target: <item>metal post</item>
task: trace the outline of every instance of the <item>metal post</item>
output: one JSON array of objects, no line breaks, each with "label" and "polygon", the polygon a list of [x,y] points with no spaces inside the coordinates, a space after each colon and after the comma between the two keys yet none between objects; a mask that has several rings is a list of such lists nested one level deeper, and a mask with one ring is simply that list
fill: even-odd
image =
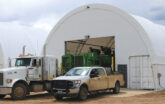
[{"label": "metal post", "polygon": [[131,68],[131,63],[130,62],[131,58],[129,56],[129,64],[127,72],[127,77],[128,81],[127,86],[128,88],[132,88],[130,87],[130,83],[131,79],[130,80],[131,76],[130,78]]},{"label": "metal post", "polygon": [[153,70],[154,65],[151,65],[151,69],[153,77],[154,87],[156,91],[156,84],[155,77],[154,68]]},{"label": "metal post", "polygon": [[25,54],[25,50],[26,46],[24,44],[23,49],[22,55],[24,56]]},{"label": "metal post", "polygon": [[42,73],[42,80],[44,80],[44,60],[46,57],[47,52],[46,54],[46,52],[47,44],[44,44],[44,51],[43,49],[44,53],[43,52],[44,55],[42,59],[42,69],[41,67]]},{"label": "metal post", "polygon": [[158,63],[156,66],[156,91],[158,91]]},{"label": "metal post", "polygon": [[[140,59],[139,58],[139,63],[141,67],[140,66],[141,71],[140,69],[141,73],[140,71],[141,83],[141,90],[143,87],[143,82],[142,84],[143,80],[143,57],[139,57]],[[140,60],[141,58],[141,62]]]},{"label": "metal post", "polygon": [[65,56],[67,53],[67,42],[65,40]]},{"label": "metal post", "polygon": [[13,66],[11,64],[11,58],[9,56],[8,61],[8,67],[9,67]]},{"label": "metal post", "polygon": [[46,50],[47,46],[46,48],[47,44],[44,44],[44,57],[46,57]]}]

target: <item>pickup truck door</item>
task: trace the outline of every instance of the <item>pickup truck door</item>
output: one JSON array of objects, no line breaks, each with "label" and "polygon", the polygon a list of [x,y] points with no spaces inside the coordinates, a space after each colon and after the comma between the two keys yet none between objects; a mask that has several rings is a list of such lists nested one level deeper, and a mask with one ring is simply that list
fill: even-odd
[{"label": "pickup truck door", "polygon": [[99,89],[107,89],[108,87],[108,78],[106,74],[104,69],[102,68],[98,68],[97,71],[98,69],[99,82]]},{"label": "pickup truck door", "polygon": [[91,91],[94,91],[98,89],[99,81],[98,73],[96,69],[92,69],[90,73],[89,87]]},{"label": "pickup truck door", "polygon": [[92,70],[90,74],[90,75],[94,73],[95,73],[95,76],[90,78],[89,82],[90,88],[91,91],[105,89],[108,87],[108,80],[106,74],[105,76],[105,72],[104,69],[100,68],[96,69],[92,69]]},{"label": "pickup truck door", "polygon": [[32,59],[32,63],[30,68],[28,68],[28,80],[32,81],[33,80],[41,80],[41,59],[35,58],[36,59]]}]

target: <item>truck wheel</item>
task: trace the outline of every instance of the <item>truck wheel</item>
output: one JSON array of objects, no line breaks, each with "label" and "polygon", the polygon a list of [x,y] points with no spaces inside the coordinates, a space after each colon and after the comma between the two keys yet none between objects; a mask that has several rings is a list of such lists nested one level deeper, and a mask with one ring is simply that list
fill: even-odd
[{"label": "truck wheel", "polygon": [[54,98],[57,100],[62,100],[63,97],[59,95],[54,95]]},{"label": "truck wheel", "polygon": [[86,87],[82,86],[81,88],[80,86],[80,92],[79,90],[78,98],[81,100],[86,100],[88,95],[88,91]]},{"label": "truck wheel", "polygon": [[12,94],[11,95],[12,99],[17,100],[21,100],[25,98],[27,93],[27,88],[24,84],[20,83],[19,83],[15,85],[14,86],[12,90]]},{"label": "truck wheel", "polygon": [[0,95],[0,99],[2,99],[7,95]]},{"label": "truck wheel", "polygon": [[120,91],[120,83],[118,82],[116,82],[115,87],[113,90],[114,95],[115,94],[118,94]]}]

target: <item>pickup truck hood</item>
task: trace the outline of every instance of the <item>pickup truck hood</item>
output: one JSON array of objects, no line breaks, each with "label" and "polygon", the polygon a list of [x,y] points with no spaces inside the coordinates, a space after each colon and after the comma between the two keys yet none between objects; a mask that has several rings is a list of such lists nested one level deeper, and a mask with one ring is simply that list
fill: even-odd
[{"label": "pickup truck hood", "polygon": [[0,69],[0,72],[7,72],[12,71],[10,72],[14,71],[25,70],[28,68],[26,67],[10,67],[12,68],[8,68]]},{"label": "pickup truck hood", "polygon": [[61,76],[59,77],[53,79],[55,80],[83,80],[88,78],[88,76]]}]

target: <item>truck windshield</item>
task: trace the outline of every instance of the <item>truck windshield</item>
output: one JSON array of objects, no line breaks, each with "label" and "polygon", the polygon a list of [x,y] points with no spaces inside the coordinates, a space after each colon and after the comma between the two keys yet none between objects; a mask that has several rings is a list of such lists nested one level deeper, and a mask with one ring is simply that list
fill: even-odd
[{"label": "truck windshield", "polygon": [[86,76],[88,74],[89,70],[90,69],[84,68],[85,69],[81,68],[74,68],[72,69],[65,74],[65,76]]},{"label": "truck windshield", "polygon": [[16,59],[15,67],[16,66],[30,66],[31,58],[20,58]]}]

